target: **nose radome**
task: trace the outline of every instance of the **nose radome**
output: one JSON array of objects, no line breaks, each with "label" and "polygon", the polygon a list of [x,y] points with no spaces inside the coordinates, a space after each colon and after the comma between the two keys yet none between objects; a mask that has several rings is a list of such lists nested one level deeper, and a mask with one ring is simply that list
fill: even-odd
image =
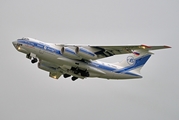
[{"label": "nose radome", "polygon": [[12,43],[15,48],[17,49],[17,41],[13,41]]},{"label": "nose radome", "polygon": [[13,41],[12,44],[15,45],[18,43],[15,41]]},{"label": "nose radome", "polygon": [[17,46],[17,41],[13,41],[12,43],[16,49]]}]

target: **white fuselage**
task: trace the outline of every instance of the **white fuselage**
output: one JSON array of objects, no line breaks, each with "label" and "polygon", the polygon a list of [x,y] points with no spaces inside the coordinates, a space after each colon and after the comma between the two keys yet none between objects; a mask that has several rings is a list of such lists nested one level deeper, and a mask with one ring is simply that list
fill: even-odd
[{"label": "white fuselage", "polygon": [[14,45],[17,50],[26,54],[30,54],[34,57],[36,57],[40,60],[38,61],[44,61],[44,63],[49,64],[64,74],[69,74],[83,79],[85,77],[82,77],[78,75],[73,73],[74,72],[69,69],[72,67],[79,68],[90,71],[89,72],[89,77],[96,77],[110,79],[126,79],[137,78],[141,78],[141,76],[135,73],[127,72],[120,72],[122,73],[117,72],[115,72],[119,70],[124,68],[123,67],[113,64],[103,62],[95,60],[90,60],[84,61],[86,60],[80,60],[72,59],[62,55],[60,50],[61,50],[60,46],[54,45],[56,44],[46,43],[34,39],[22,40],[24,39],[20,39],[18,40],[13,42]]}]

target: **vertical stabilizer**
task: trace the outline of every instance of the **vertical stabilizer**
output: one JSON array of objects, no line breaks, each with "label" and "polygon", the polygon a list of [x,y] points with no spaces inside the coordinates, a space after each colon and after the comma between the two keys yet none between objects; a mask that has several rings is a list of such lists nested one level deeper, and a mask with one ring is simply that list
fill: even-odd
[{"label": "vertical stabilizer", "polygon": [[127,58],[120,63],[118,63],[118,65],[123,67],[123,69],[117,72],[121,72],[130,71],[136,73],[140,73],[140,71],[141,69],[148,60],[150,57],[152,53],[146,50],[135,50],[133,53],[126,57]]}]

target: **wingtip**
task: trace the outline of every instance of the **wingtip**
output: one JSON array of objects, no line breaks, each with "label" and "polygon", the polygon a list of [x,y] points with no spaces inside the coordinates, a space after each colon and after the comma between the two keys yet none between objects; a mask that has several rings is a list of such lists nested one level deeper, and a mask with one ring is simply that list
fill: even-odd
[{"label": "wingtip", "polygon": [[170,46],[164,45],[165,48],[173,48]]}]

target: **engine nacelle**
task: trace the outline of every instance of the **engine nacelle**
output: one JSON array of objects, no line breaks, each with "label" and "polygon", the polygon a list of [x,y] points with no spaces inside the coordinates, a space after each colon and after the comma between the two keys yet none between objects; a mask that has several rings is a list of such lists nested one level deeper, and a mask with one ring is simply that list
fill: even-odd
[{"label": "engine nacelle", "polygon": [[77,47],[76,50],[76,54],[81,57],[85,59],[92,59],[92,60],[97,58],[97,55],[91,51],[82,47]]},{"label": "engine nacelle", "polygon": [[56,68],[49,66],[43,63],[39,62],[38,64],[38,68],[49,72],[56,72]]},{"label": "engine nacelle", "polygon": [[81,58],[76,54],[75,50],[72,49],[68,47],[62,47],[61,51],[62,55],[68,58],[75,59],[76,59],[80,60]]}]

